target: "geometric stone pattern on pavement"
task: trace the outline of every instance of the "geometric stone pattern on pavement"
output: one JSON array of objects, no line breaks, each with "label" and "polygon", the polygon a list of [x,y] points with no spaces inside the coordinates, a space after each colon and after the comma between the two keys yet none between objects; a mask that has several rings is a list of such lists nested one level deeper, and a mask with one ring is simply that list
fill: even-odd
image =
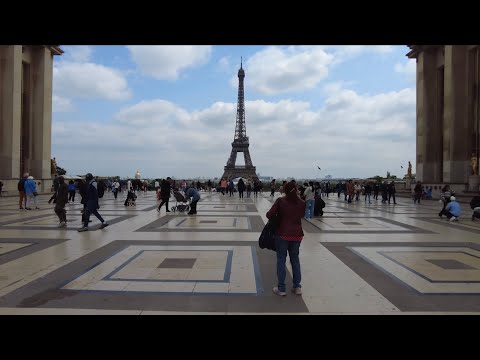
[{"label": "geometric stone pattern on pavement", "polygon": [[[423,201],[420,205],[407,198],[398,198],[396,205],[373,200],[371,205],[361,200],[350,204],[335,195],[325,199],[324,215],[302,223],[305,235],[300,247],[303,296],[291,294],[291,266],[287,258],[287,297],[281,298],[272,293],[272,287],[276,285],[276,253],[258,247],[258,238],[267,220],[265,214],[280,194],[270,197],[268,192],[242,199],[218,193],[201,193],[202,198],[197,207],[198,214],[193,216],[178,211],[166,213],[163,206],[159,214],[156,209],[158,205],[154,192],[139,193],[135,207],[124,207],[125,193],[120,193],[117,200],[108,191],[100,201],[100,213],[111,225],[101,230],[99,221],[92,215],[90,231],[79,233],[81,203],[67,204],[67,228],[57,228],[58,220],[46,195],[40,195],[39,210],[18,210],[18,197],[0,197],[0,314],[115,313],[157,314],[196,313],[235,314],[409,314],[480,313],[480,247],[478,243],[480,220],[472,221],[470,208],[462,203],[463,215],[458,222],[450,222],[437,216],[440,206],[437,200]],[[176,206],[172,196],[169,206]]]}]

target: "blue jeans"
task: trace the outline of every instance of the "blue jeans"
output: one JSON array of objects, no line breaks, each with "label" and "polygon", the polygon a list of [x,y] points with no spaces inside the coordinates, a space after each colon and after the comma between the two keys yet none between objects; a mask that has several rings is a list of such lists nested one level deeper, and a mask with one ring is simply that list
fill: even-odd
[{"label": "blue jeans", "polygon": [[289,241],[281,239],[279,236],[276,236],[276,240],[277,266],[278,287],[279,291],[284,292],[286,291],[285,281],[286,273],[286,263],[287,249],[289,255],[293,273],[293,288],[301,288],[300,281],[301,283],[301,270],[300,266],[299,255],[300,241]]},{"label": "blue jeans", "polygon": [[[314,217],[314,214],[315,200],[307,200],[306,202],[305,219],[312,218]],[[309,213],[310,211],[310,215],[309,217]]]}]

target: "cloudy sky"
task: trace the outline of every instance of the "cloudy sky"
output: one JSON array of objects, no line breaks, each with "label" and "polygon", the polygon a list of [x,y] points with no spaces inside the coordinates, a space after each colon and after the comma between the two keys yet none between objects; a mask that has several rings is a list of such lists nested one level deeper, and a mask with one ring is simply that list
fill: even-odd
[{"label": "cloudy sky", "polygon": [[[330,175],[334,177],[366,177],[390,173],[404,176],[409,159],[415,170],[415,61],[406,58],[407,46],[357,46],[63,46],[65,53],[54,60],[52,155],[69,175],[82,174],[133,176],[138,168],[143,177],[220,177],[230,154],[235,129],[238,83],[237,73],[242,55],[245,74],[246,130],[250,140],[250,154],[260,176],[315,178]],[[243,156],[238,156],[236,165],[244,165]]]}]

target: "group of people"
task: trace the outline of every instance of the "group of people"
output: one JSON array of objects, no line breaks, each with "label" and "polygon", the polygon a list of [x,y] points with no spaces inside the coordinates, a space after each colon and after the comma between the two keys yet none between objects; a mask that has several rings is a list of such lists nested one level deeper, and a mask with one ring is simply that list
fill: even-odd
[{"label": "group of people", "polygon": [[390,204],[392,199],[394,204],[396,204],[396,197],[395,199],[396,190],[394,181],[389,182],[385,181],[380,183],[376,181],[374,182],[368,181],[361,183],[351,180],[346,181],[348,182],[336,183],[336,190],[339,199],[342,192],[344,195],[344,200],[351,204],[353,200],[359,201],[360,195],[364,195],[366,204],[368,198],[368,201],[371,205],[371,197],[373,191],[373,199],[378,201],[378,196],[380,193],[382,197],[381,202]]},{"label": "group of people", "polygon": [[[78,181],[78,188],[81,199],[81,204],[83,204],[82,217],[82,222],[83,226],[77,231],[81,232],[88,231],[88,227],[91,214],[95,215],[101,222],[101,228],[105,228],[109,225],[98,212],[99,207],[99,198],[103,196],[104,188],[103,190],[104,185],[102,182],[99,186],[99,181],[89,172],[85,177],[85,181],[81,180]],[[59,219],[59,227],[67,227],[67,222],[65,205],[70,201],[74,201],[77,186],[71,179],[67,185],[63,176],[57,176],[54,180],[54,192],[48,203],[54,202],[55,206],[54,210]]]},{"label": "group of people", "polygon": [[[169,176],[165,179],[163,179],[157,189],[157,185],[155,186],[157,190],[157,198],[161,201],[157,209],[159,213],[162,207],[165,203],[166,208],[166,212],[170,212],[169,205],[168,205],[172,190],[173,191],[177,191],[179,190],[172,186],[172,180]],[[190,210],[187,215],[193,215],[197,214],[197,204],[201,197],[198,190],[193,186],[188,186],[185,181],[182,185],[182,190],[184,194],[181,199],[185,202],[190,201]]]}]

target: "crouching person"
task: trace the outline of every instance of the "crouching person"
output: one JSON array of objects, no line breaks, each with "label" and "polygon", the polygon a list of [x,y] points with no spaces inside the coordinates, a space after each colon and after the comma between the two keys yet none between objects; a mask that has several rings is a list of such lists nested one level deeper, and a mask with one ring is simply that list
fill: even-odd
[{"label": "crouching person", "polygon": [[446,215],[449,220],[452,221],[457,221],[461,214],[461,210],[460,205],[456,200],[455,196],[450,196],[450,201],[446,206],[444,210],[442,210],[442,215]]},{"label": "crouching person", "polygon": [[69,194],[68,187],[64,180],[62,175],[58,180],[59,185],[56,192],[54,193],[55,201],[55,208],[54,210],[58,217],[60,222],[58,227],[66,227],[67,223],[65,206],[68,201],[68,196]]},{"label": "crouching person", "polygon": [[192,215],[197,214],[197,204],[200,199],[200,195],[196,189],[192,187],[191,187],[185,190],[185,198],[187,202],[190,198],[192,198],[190,206],[191,208],[189,212],[188,211],[188,215]]}]

